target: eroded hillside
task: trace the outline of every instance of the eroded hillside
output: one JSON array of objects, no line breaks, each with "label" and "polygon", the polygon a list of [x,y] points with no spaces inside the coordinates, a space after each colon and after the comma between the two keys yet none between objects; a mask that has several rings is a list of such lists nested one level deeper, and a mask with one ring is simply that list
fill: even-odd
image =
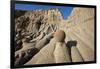
[{"label": "eroded hillside", "polygon": [[[71,13],[67,20],[64,20],[62,15],[59,9],[51,9],[45,10],[39,9],[41,10],[27,11],[16,11],[16,15],[17,15],[15,19],[15,44],[16,42],[15,49],[15,56],[16,62],[15,60],[15,65],[23,65],[29,61],[32,61],[31,58],[34,58],[34,54],[35,55],[50,42],[51,38],[53,38],[54,37],[50,35],[52,35],[58,30],[62,30],[64,31],[66,35],[65,41],[67,48],[68,46],[69,55],[66,56],[70,56],[71,62],[78,62],[93,61],[94,59],[94,15],[94,9],[90,8],[74,8]],[[31,49],[33,50],[29,52],[27,51]],[[46,40],[43,38],[49,39],[45,41]],[[26,54],[27,52],[27,56],[25,56]],[[35,50],[32,49],[35,48]],[[36,51],[35,52],[35,53],[32,52]],[[20,56],[18,55],[21,54]],[[40,58],[41,59],[42,55]],[[18,59],[21,58],[23,59]],[[59,37],[61,37],[60,35]],[[53,60],[52,58],[51,60]],[[51,49],[50,50],[51,52]],[[23,52],[25,53],[22,53]]]}]

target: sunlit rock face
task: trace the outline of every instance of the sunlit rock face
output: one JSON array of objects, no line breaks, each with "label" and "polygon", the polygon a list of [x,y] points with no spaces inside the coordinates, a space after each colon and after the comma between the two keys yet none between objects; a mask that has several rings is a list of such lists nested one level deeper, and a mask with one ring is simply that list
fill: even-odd
[{"label": "sunlit rock face", "polygon": [[[74,47],[77,48],[77,49],[80,54],[80,55],[84,61],[90,61],[94,60],[94,17],[95,17],[94,13],[94,9],[92,8],[74,8],[67,20],[65,21],[64,22],[61,27],[61,29],[62,29],[66,32],[66,36],[67,36],[65,40],[67,43],[69,40],[73,41],[77,41],[77,45]],[[72,51],[71,49],[72,56],[73,58],[72,58],[74,62],[74,58],[79,58],[77,57],[79,56],[75,57],[75,52],[77,51],[73,49],[74,46],[71,47]],[[76,60],[79,61],[81,60]]]},{"label": "sunlit rock face", "polygon": [[64,41],[65,37],[65,32],[61,30],[57,30],[54,34],[54,36],[47,45],[42,48],[35,56],[33,56],[31,60],[24,65],[40,64],[45,64],[60,63],[67,63],[71,62],[70,55],[69,54],[68,47],[66,47],[66,45]]},{"label": "sunlit rock face", "polygon": [[[41,10],[43,9],[38,10],[28,11],[21,11],[21,12],[16,10],[15,25],[15,51],[15,60],[16,66],[21,65],[38,64],[59,63],[67,63],[67,61],[70,62],[80,62],[93,61],[94,59],[94,39],[94,18],[95,14],[94,13],[94,9],[92,8],[76,8],[78,7],[74,8],[73,9],[71,13],[68,17],[69,18],[65,20],[62,15],[59,9],[54,9],[54,8],[46,10]],[[61,29],[64,33],[65,34],[56,34],[54,33]],[[54,37],[56,38],[57,36],[57,40],[55,41],[53,41]],[[44,52],[46,53],[44,55],[43,52],[41,56],[41,50]],[[53,45],[52,44],[55,44],[56,41],[58,41],[57,45]],[[51,55],[49,52],[50,50],[52,54],[53,53],[55,54]],[[45,63],[42,59],[46,59]],[[61,46],[63,46],[62,43],[64,43],[64,47]],[[59,54],[60,51],[63,54]],[[29,59],[34,59],[33,61]],[[47,53],[44,51],[48,51]],[[47,56],[49,53],[49,57]],[[42,61],[38,61],[36,60],[40,60]],[[51,46],[49,44],[51,43]],[[36,64],[36,61],[38,62]],[[24,52],[24,56],[23,54]],[[34,58],[35,56],[35,60]],[[37,55],[39,56],[36,56]],[[65,58],[62,58],[63,57]]]},{"label": "sunlit rock face", "polygon": [[[16,27],[15,28],[16,32],[21,31],[19,30],[24,31],[28,31],[30,33],[35,33],[36,31],[40,31],[38,32],[42,31],[46,31],[47,28],[48,28],[48,24],[50,24],[50,26],[55,26],[57,24],[58,25],[60,21],[61,23],[62,18],[61,14],[59,10],[60,9],[49,9],[47,10],[42,10],[28,11],[23,15],[15,19],[17,20],[15,20],[16,26],[15,24]],[[52,30],[55,30],[56,28],[57,27],[53,27]],[[46,28],[44,28],[45,26]]]}]

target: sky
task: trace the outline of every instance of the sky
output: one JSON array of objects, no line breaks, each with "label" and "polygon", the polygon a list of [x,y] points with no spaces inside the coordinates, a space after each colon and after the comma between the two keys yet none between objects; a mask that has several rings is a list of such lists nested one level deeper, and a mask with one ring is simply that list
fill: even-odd
[{"label": "sky", "polygon": [[59,8],[60,11],[64,19],[66,20],[67,18],[70,14],[73,8],[74,7],[64,6],[53,6],[49,5],[51,6],[47,5],[40,5],[32,4],[34,5],[30,4],[15,4],[15,9],[18,10],[36,10],[40,9],[47,10],[49,8]]}]

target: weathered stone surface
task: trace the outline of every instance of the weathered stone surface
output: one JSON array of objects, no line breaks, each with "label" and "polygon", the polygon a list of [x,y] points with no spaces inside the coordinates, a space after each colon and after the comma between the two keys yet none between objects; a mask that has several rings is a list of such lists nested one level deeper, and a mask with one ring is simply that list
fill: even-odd
[{"label": "weathered stone surface", "polygon": [[72,46],[71,49],[71,54],[72,62],[83,62],[84,61],[79,51],[76,46]]},{"label": "weathered stone surface", "polygon": [[[62,63],[71,62],[71,60],[69,56],[69,51],[68,51],[66,46],[64,42],[65,37],[64,33],[65,35],[64,31],[59,30],[55,32],[53,39],[51,39],[50,43],[42,48],[35,56],[33,56],[31,60],[24,65],[40,64],[45,64],[58,63]],[[59,35],[63,34],[64,38]],[[62,38],[58,40],[59,37],[60,37]],[[57,35],[59,36],[54,36]]]},{"label": "weathered stone surface", "polygon": [[71,59],[68,48],[65,43],[58,42],[57,44],[56,42],[56,45],[54,53],[55,63],[67,63],[71,62]]},{"label": "weathered stone surface", "polygon": [[94,59],[94,22],[94,9],[90,8],[79,8],[75,7],[77,8],[73,8],[73,10],[69,16],[67,20],[64,20],[59,9],[51,9],[45,10],[39,9],[41,10],[27,11],[16,11],[15,24],[15,65],[17,66],[22,65],[39,64],[43,64],[60,63],[78,62],[93,61]]}]

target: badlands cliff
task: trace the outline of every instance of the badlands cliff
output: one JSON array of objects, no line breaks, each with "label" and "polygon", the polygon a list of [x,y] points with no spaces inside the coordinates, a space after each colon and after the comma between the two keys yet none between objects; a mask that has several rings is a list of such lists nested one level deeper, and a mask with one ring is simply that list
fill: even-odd
[{"label": "badlands cliff", "polygon": [[[76,8],[78,7],[74,8],[73,9],[68,19],[64,20],[62,15],[59,9],[54,9],[54,8],[46,10],[41,10],[43,9],[31,11],[20,11],[16,10],[16,14],[17,16],[15,18],[15,51],[15,65],[23,65],[29,61],[30,61],[31,58],[34,58],[34,54],[35,55],[41,51],[41,49],[45,47],[45,45],[49,44],[50,39],[53,37],[53,33],[51,38],[51,33],[57,32],[55,31],[58,30],[62,30],[64,31],[66,35],[65,41],[67,48],[68,46],[69,55],[71,62],[78,62],[93,61],[94,59],[94,15],[94,9],[90,8]],[[32,53],[30,53],[29,54],[28,50],[30,51],[32,48]],[[33,51],[34,47],[36,51],[34,53]],[[26,56],[25,56],[27,52],[28,56]],[[23,59],[27,59],[28,60],[23,60]],[[41,60],[41,57],[45,57],[43,56],[40,57]],[[49,38],[48,39],[48,40],[45,39]],[[40,40],[40,45],[39,43]],[[31,56],[29,55],[31,54]],[[19,59],[20,57],[21,59]],[[48,35],[50,36],[47,36]],[[22,53],[23,52],[25,53]],[[19,56],[20,55],[22,56]]]}]

